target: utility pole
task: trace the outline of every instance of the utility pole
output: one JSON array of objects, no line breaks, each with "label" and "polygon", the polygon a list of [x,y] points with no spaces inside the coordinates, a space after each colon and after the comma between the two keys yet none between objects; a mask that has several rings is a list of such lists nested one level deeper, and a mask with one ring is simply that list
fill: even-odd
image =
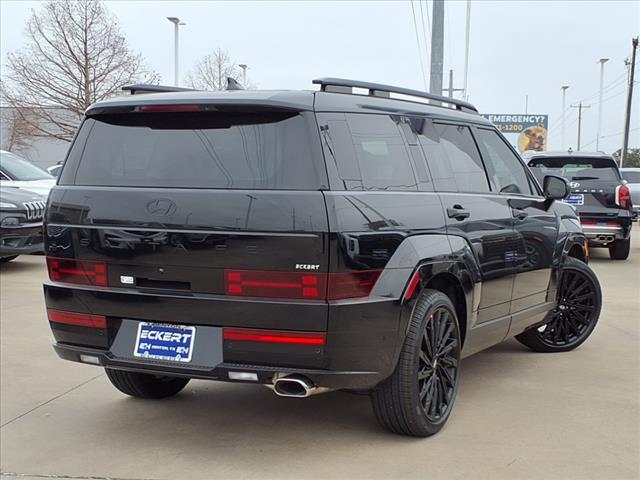
[{"label": "utility pole", "polygon": [[561,150],[565,150],[565,130],[566,108],[566,91],[569,87],[568,85],[564,85],[561,87],[562,93],[562,103],[561,126]]},{"label": "utility pole", "polygon": [[243,73],[243,86],[246,90],[246,83],[247,79],[246,75],[246,71],[248,67],[246,64],[239,64],[238,66],[242,69]]},{"label": "utility pole", "polygon": [[636,52],[638,45],[638,37],[632,39],[632,56],[631,60],[629,80],[627,100],[625,119],[624,138],[620,163],[620,167],[623,167],[626,161],[628,150],[629,134],[633,91],[635,63],[636,57]]},{"label": "utility pole", "polygon": [[187,24],[181,21],[178,17],[166,17],[170,22],[174,24],[174,85],[178,87],[179,81],[179,27]]},{"label": "utility pole", "polygon": [[464,88],[454,88],[453,85],[453,70],[449,69],[449,85],[447,89],[443,89],[443,94],[446,90],[448,98],[453,98],[453,93],[456,92],[464,92]]},{"label": "utility pole", "polygon": [[599,149],[599,142],[601,135],[602,118],[603,102],[603,96],[604,74],[604,64],[610,59],[606,58],[600,58],[599,62],[601,66],[600,71],[600,87],[599,92],[598,115],[597,133],[596,144],[596,151],[600,150]]},{"label": "utility pole", "polygon": [[430,85],[430,93],[440,95],[443,90],[443,61],[444,39],[444,0],[433,0],[432,40],[431,45]]},{"label": "utility pole", "polygon": [[525,97],[525,115],[528,114],[528,94],[526,94]]},{"label": "utility pole", "polygon": [[583,105],[581,101],[577,106],[572,104],[571,108],[578,108],[578,122],[577,141],[577,145],[576,152],[580,151],[581,145],[581,128],[582,110],[591,107],[591,105]]},{"label": "utility pole", "polygon": [[467,0],[466,20],[465,39],[465,61],[464,68],[463,91],[463,99],[468,101],[468,77],[469,57],[470,35],[470,28],[471,6],[471,0]]}]

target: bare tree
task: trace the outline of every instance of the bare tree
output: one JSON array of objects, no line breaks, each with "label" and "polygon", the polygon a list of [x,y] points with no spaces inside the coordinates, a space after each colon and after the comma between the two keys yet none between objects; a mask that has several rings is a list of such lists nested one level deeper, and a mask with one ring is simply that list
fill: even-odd
[{"label": "bare tree", "polygon": [[36,132],[31,123],[33,122],[33,113],[31,109],[22,107],[17,109],[9,107],[7,108],[2,108],[1,119],[5,127],[2,130],[2,137],[0,141],[1,148],[4,150],[18,152],[24,150],[30,146],[34,137],[36,136]]},{"label": "bare tree", "polygon": [[[231,58],[228,52],[218,47],[216,50],[202,58],[202,60],[197,64],[192,72],[188,74],[186,81],[191,87],[201,90],[225,90],[227,86],[227,77],[233,78],[240,83],[242,82],[242,75],[238,66]],[[247,85],[242,85],[246,88],[252,88],[251,83],[247,80]]]},{"label": "bare tree", "polygon": [[8,54],[6,80],[2,85],[2,93],[6,102],[15,109],[28,108],[33,113],[28,118],[29,124],[34,128],[36,136],[52,137],[68,141],[72,138],[80,118],[86,109],[93,103],[113,95],[124,85],[141,81],[157,84],[158,76],[144,66],[141,55],[132,52],[119,28],[118,22],[106,9],[100,0],[50,0],[40,11],[33,11],[26,25],[27,44],[25,48]]}]

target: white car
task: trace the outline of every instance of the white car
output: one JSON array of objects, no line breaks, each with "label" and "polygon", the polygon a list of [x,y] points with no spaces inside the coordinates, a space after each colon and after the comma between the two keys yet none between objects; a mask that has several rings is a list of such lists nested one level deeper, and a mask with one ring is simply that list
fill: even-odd
[{"label": "white car", "polygon": [[[640,168],[625,167],[620,169],[623,179],[627,181],[627,185],[630,191],[631,195],[632,202],[634,210],[640,215]],[[640,217],[638,220],[640,221]]]},{"label": "white car", "polygon": [[37,193],[45,197],[48,197],[49,192],[56,182],[55,178],[45,171],[28,161],[10,152],[0,150],[0,187],[9,186],[21,188]]}]

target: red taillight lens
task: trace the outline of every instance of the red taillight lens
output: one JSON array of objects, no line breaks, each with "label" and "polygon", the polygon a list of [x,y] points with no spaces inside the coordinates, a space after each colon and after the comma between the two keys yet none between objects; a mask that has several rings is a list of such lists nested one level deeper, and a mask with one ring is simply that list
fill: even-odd
[{"label": "red taillight lens", "polygon": [[360,271],[361,272],[320,273],[282,272],[243,270],[224,270],[226,295],[292,299],[331,300],[364,297],[368,296],[381,272],[380,270]]},{"label": "red taillight lens", "polygon": [[197,111],[201,109],[201,106],[197,104],[170,104],[168,105],[143,105],[139,107],[139,110],[145,112],[162,112],[167,111],[171,112],[188,111]]},{"label": "red taillight lens", "polygon": [[50,322],[57,323],[103,329],[107,329],[107,322],[106,317],[102,316],[69,312],[48,309],[47,312],[48,318]]},{"label": "red taillight lens", "polygon": [[231,328],[223,328],[223,340],[269,343],[299,344],[304,345],[324,345],[326,341],[326,334],[322,332],[302,332],[292,331],[270,330]]},{"label": "red taillight lens", "polygon": [[50,279],[54,281],[86,285],[103,286],[107,286],[107,278],[106,263],[93,261],[46,257],[47,265]]},{"label": "red taillight lens", "polygon": [[329,300],[364,297],[368,296],[381,273],[381,270],[369,270],[369,271],[330,273],[329,276],[327,298]]},{"label": "red taillight lens", "polygon": [[616,189],[615,196],[615,200],[616,204],[622,208],[627,209],[631,208],[631,198],[630,191],[627,185],[619,185]]},{"label": "red taillight lens", "polygon": [[225,270],[225,291],[227,295],[278,298],[303,299],[324,299],[326,295],[326,276],[322,274],[290,272],[279,272],[244,270]]}]

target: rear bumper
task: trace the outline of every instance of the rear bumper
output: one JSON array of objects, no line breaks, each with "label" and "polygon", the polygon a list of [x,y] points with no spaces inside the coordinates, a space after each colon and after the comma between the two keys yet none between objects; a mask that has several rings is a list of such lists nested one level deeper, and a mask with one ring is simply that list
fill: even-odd
[{"label": "rear bumper", "polygon": [[44,250],[43,242],[42,223],[37,223],[8,228],[0,228],[0,257],[41,252]]},{"label": "rear bumper", "polygon": [[613,212],[606,214],[599,214],[580,212],[580,217],[582,229],[591,246],[607,246],[614,241],[628,239],[631,233],[633,222],[633,212],[626,210],[613,210]]},{"label": "rear bumper", "polygon": [[[397,299],[381,298],[327,303],[260,301],[256,299],[233,299],[212,295],[174,295],[142,294],[121,289],[71,287],[49,282],[44,287],[47,308],[69,312],[106,316],[108,328],[102,329],[50,323],[56,343],[54,347],[60,358],[81,362],[80,354],[98,358],[95,363],[106,367],[224,381],[230,381],[228,371],[257,373],[257,383],[271,384],[274,375],[299,374],[306,376],[318,386],[336,389],[363,389],[372,387],[391,374],[396,363],[400,334],[400,303]],[[129,358],[135,341],[129,333],[125,356],[117,341],[119,333],[129,331],[123,325],[144,321],[192,325],[206,329],[245,328],[325,332],[327,341],[323,346],[311,345],[269,344],[250,341],[225,340],[209,348],[216,350],[222,360],[208,363],[209,367],[176,365],[171,363],[146,362],[140,358]]]},{"label": "rear bumper", "polygon": [[583,230],[586,237],[590,243],[599,243],[603,244],[610,243],[616,240],[626,239],[625,230],[620,226],[608,226],[604,225],[600,226],[596,225],[583,225]]}]

